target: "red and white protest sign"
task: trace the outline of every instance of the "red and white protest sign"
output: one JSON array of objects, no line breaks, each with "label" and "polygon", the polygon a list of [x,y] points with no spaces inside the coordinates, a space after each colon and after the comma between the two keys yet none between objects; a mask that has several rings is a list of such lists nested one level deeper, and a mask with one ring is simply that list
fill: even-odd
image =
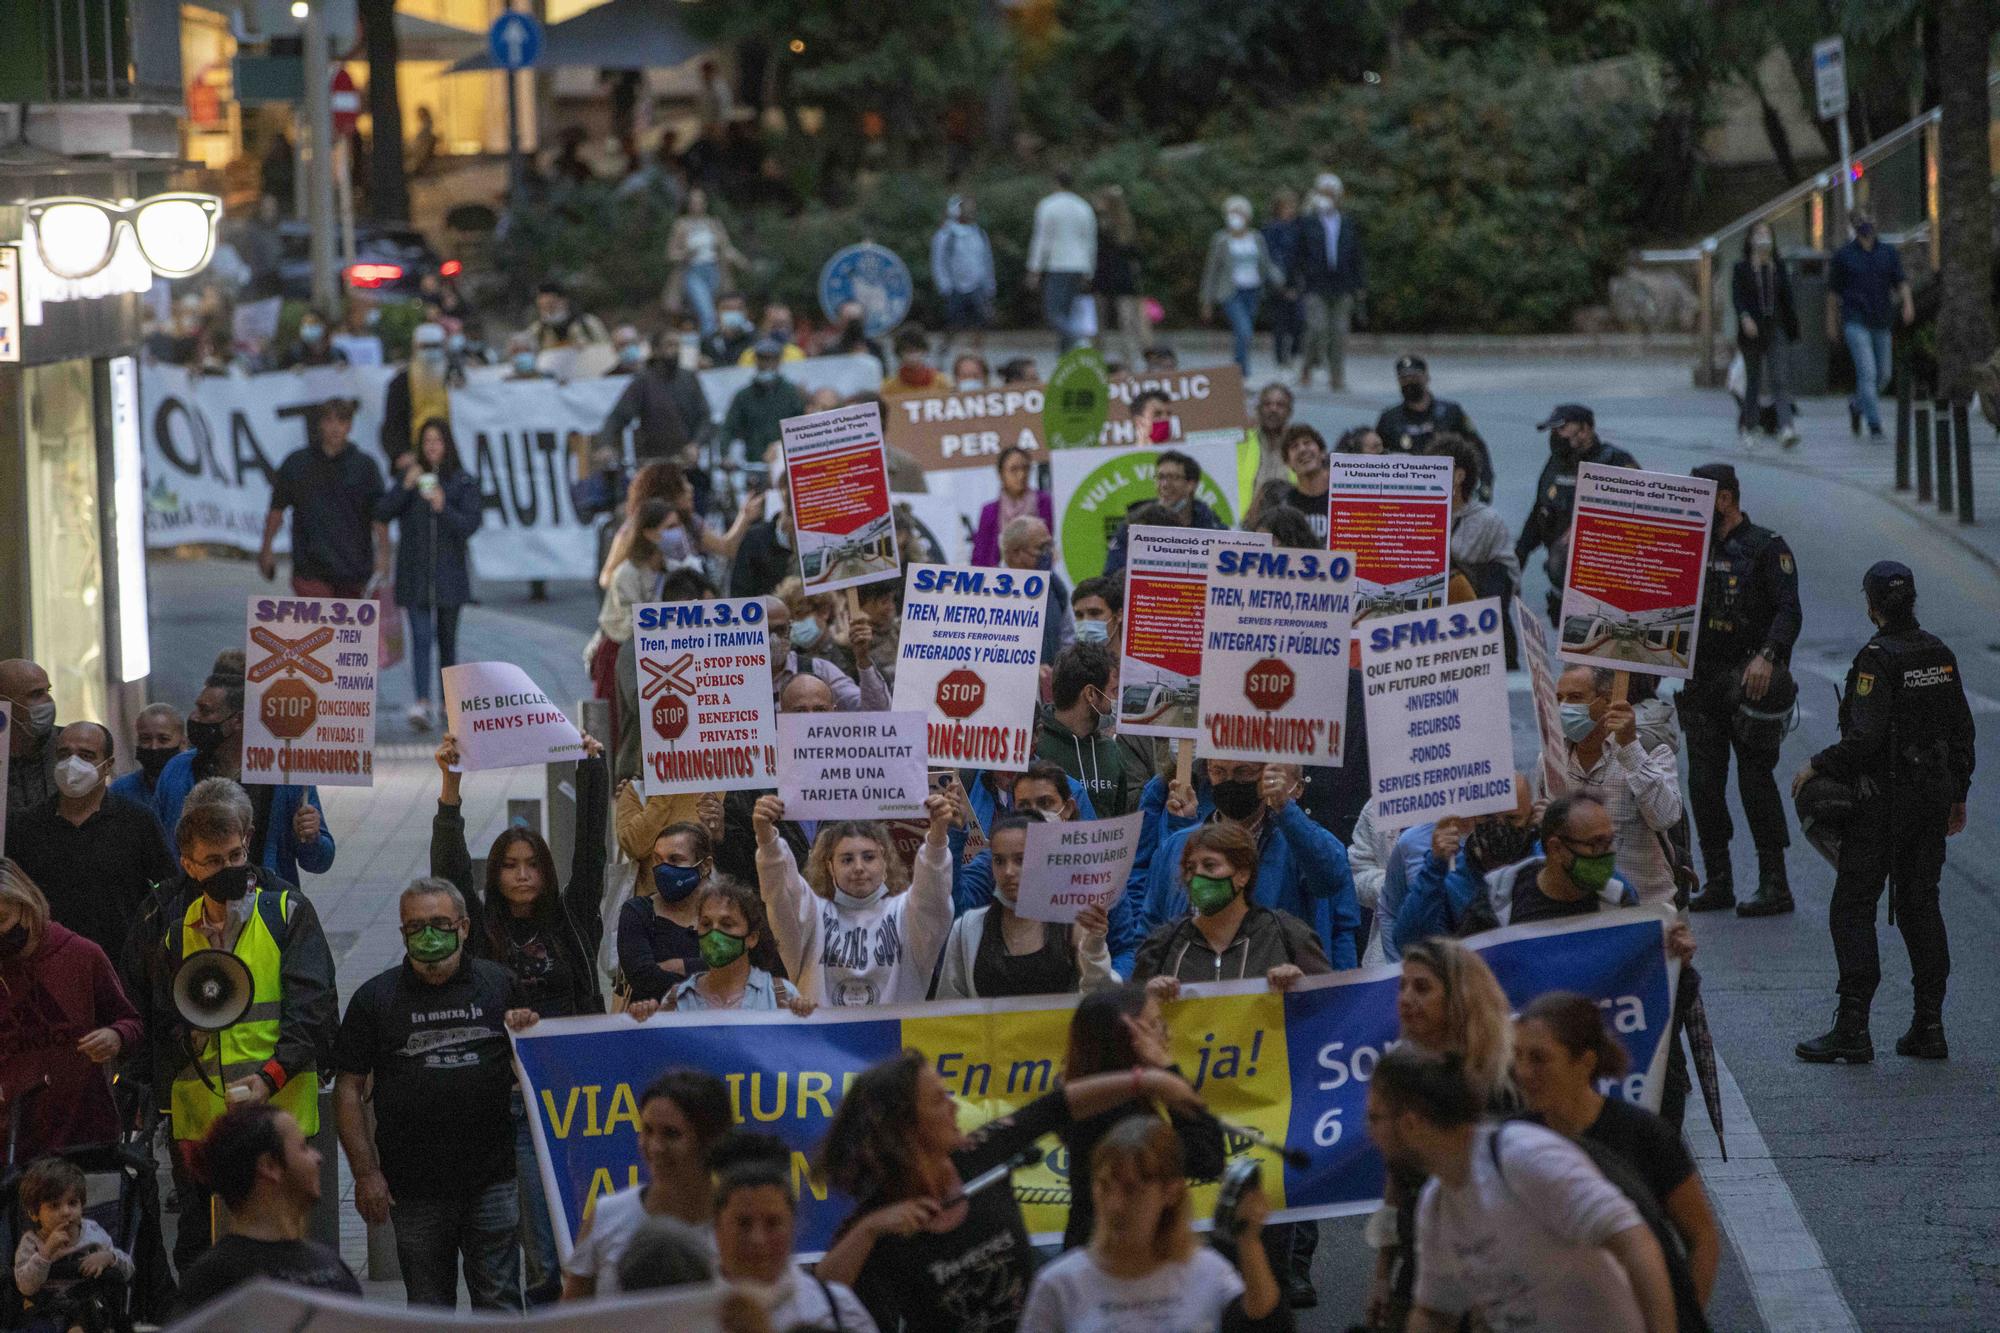
[{"label": "red and white protest sign", "polygon": [[375,734],[374,711],[377,685],[378,605],[374,600],[253,596],[247,602],[246,685],[241,781],[247,784],[312,784],[326,786],[371,786]]},{"label": "red and white protest sign", "polygon": [[806,593],[817,594],[897,576],[899,559],[890,502],[886,454],[878,405],[864,403],[783,421],[782,434],[794,527],[794,540]]},{"label": "red and white protest sign", "polygon": [[1715,483],[1707,479],[1585,464],[1578,471],[1575,510],[1561,611],[1558,655],[1563,661],[1682,679],[1692,676],[1715,498]]},{"label": "red and white protest sign", "polygon": [[647,797],[680,793],[772,788],[777,786],[776,737],[770,656],[764,604],[760,597],[641,605],[633,608],[644,784]]},{"label": "red and white protest sign", "polygon": [[1447,596],[1453,465],[1449,457],[1390,455],[1336,455],[1330,459],[1328,550],[1352,553],[1355,563],[1355,605],[1353,621],[1357,626],[1371,616],[1444,606]]},{"label": "red and white protest sign", "polygon": [[1340,765],[1344,754],[1349,619],[1353,603],[1353,560],[1347,554],[1289,550],[1251,550],[1219,545],[1212,552],[1207,584],[1198,736],[1194,753],[1203,758],[1312,765]]},{"label": "red and white protest sign", "polygon": [[1211,553],[1218,544],[1245,549],[1269,549],[1270,534],[1173,527],[1132,526],[1127,529],[1127,564],[1117,728],[1123,733],[1197,740],[1203,661],[1203,631]]},{"label": "red and white protest sign", "polygon": [[913,565],[908,572],[893,699],[896,710],[921,712],[928,718],[928,751],[932,764],[1023,772],[1032,756],[1040,655],[1050,582],[1043,572]]}]

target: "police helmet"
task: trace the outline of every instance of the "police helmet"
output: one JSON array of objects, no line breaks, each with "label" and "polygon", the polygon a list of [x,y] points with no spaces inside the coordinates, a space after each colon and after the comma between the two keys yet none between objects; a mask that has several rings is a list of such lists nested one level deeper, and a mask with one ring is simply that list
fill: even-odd
[{"label": "police helmet", "polygon": [[1731,725],[1736,740],[1747,748],[1777,750],[1785,737],[1796,727],[1798,719],[1797,703],[1798,689],[1795,678],[1781,666],[1775,666],[1765,693],[1761,699],[1751,700],[1745,696],[1740,675],[1730,683],[1727,699],[1731,712]]},{"label": "police helmet", "polygon": [[1825,775],[1815,774],[1795,795],[1795,810],[1802,831],[1807,840],[1829,863],[1837,868],[1841,837],[1861,805],[1855,788]]}]

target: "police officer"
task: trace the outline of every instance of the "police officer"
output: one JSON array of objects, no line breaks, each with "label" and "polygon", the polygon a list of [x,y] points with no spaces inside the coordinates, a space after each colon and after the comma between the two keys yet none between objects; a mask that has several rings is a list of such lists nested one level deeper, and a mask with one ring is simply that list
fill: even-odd
[{"label": "police officer", "polygon": [[1914,1018],[1895,1048],[1901,1055],[1942,1060],[1948,1053],[1941,1015],[1949,966],[1947,939],[1938,901],[1946,839],[1965,828],[1967,795],[1974,766],[1974,725],[1952,651],[1917,624],[1913,573],[1902,563],[1882,560],[1870,568],[1862,581],[1870,619],[1879,628],[1851,666],[1840,710],[1841,739],[1814,757],[1793,781],[1793,795],[1816,775],[1856,787],[1859,805],[1841,840],[1829,920],[1839,972],[1837,1017],[1831,1031],[1796,1046],[1796,1057],[1808,1062],[1868,1062],[1873,1056],[1867,1014],[1880,977],[1874,911],[1887,878],[1890,888],[1890,919],[1900,927],[1910,957],[1915,994]]},{"label": "police officer", "polygon": [[[1732,465],[1717,462],[1693,468],[1692,475],[1716,483],[1715,515],[1703,601],[1703,618],[1693,676],[1676,695],[1690,764],[1689,787],[1693,816],[1706,868],[1706,886],[1689,904],[1695,912],[1735,907],[1739,916],[1765,916],[1793,911],[1784,858],[1789,836],[1774,773],[1786,724],[1783,715],[1797,695],[1787,668],[1802,622],[1794,558],[1782,537],[1749,521],[1740,505],[1740,483]],[[1729,852],[1733,828],[1726,800],[1731,751],[1736,756],[1738,788],[1757,855],[1759,875],[1755,897],[1737,905]]]},{"label": "police officer", "polygon": [[1592,408],[1578,404],[1558,405],[1537,429],[1549,430],[1550,457],[1538,479],[1535,502],[1516,541],[1516,560],[1525,571],[1528,556],[1540,545],[1549,548],[1544,567],[1549,577],[1548,612],[1552,624],[1558,621],[1567,560],[1568,538],[1574,510],[1577,470],[1584,463],[1637,469],[1639,463],[1629,452],[1598,438]]},{"label": "police officer", "polygon": [[1437,397],[1431,392],[1427,364],[1422,356],[1407,354],[1399,358],[1394,366],[1402,401],[1381,411],[1376,428],[1386,451],[1414,454],[1429,453],[1432,442],[1438,434],[1456,434],[1470,441],[1476,453],[1478,462],[1475,490],[1481,500],[1491,502],[1494,476],[1488,448],[1459,403]]}]

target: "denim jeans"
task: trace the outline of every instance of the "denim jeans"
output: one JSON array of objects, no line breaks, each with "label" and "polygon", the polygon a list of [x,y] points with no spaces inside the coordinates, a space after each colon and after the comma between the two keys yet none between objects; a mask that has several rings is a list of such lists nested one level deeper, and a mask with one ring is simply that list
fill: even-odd
[{"label": "denim jeans", "polygon": [[1856,391],[1851,401],[1852,408],[1861,414],[1872,433],[1882,432],[1878,395],[1889,386],[1892,374],[1892,332],[1889,328],[1873,329],[1853,319],[1843,324],[1844,337],[1853,362],[1856,379]]},{"label": "denim jeans", "polygon": [[520,1205],[519,1236],[526,1268],[526,1298],[530,1308],[554,1303],[561,1295],[562,1275],[545,1190],[521,1093],[518,1088],[512,1093],[512,1111],[515,1127],[515,1146]]},{"label": "denim jeans", "polygon": [[1255,318],[1262,296],[1262,287],[1238,287],[1234,293],[1223,305],[1223,310],[1233,333],[1233,358],[1246,377],[1249,373],[1249,357],[1253,335]]},{"label": "denim jeans", "polygon": [[455,1309],[460,1259],[472,1308],[522,1312],[520,1277],[520,1200],[515,1181],[510,1178],[468,1196],[401,1200],[392,1206],[391,1219],[409,1305]]},{"label": "denim jeans", "polygon": [[716,301],[721,284],[720,265],[715,261],[690,263],[684,277],[684,290],[694,309],[700,336],[705,339],[712,335],[717,327]]},{"label": "denim jeans", "polygon": [[1052,271],[1043,274],[1041,279],[1044,305],[1044,317],[1049,326],[1059,334],[1059,344],[1062,351],[1067,351],[1079,341],[1071,332],[1075,299],[1082,289],[1085,275],[1079,272]]},{"label": "denim jeans", "polygon": [[441,699],[442,695],[433,692],[433,686],[442,683],[432,668],[432,647],[437,647],[437,669],[457,664],[456,643],[461,606],[441,606],[433,607],[404,607],[409,628],[410,655],[415,696],[420,702]]}]

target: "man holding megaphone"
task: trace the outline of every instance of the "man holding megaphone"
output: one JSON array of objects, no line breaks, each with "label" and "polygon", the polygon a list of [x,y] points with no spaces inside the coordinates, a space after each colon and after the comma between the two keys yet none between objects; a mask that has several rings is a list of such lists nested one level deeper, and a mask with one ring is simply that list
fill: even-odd
[{"label": "man holding megaphone", "polygon": [[[187,1169],[186,1156],[231,1105],[268,1102],[290,1113],[309,1139],[319,1128],[319,1071],[328,1061],[338,1017],[333,960],[315,911],[303,894],[268,870],[248,864],[254,814],[248,794],[229,778],[210,778],[190,791],[175,832],[185,880],[184,907],[164,932],[162,965],[155,969],[154,1017],[172,1033],[156,1046],[156,1088],[168,1088],[182,1204],[173,1260],[182,1271],[209,1246],[212,1229],[210,1192]],[[174,985],[185,963],[191,984]],[[205,955],[210,950],[233,957],[234,963]]]}]

